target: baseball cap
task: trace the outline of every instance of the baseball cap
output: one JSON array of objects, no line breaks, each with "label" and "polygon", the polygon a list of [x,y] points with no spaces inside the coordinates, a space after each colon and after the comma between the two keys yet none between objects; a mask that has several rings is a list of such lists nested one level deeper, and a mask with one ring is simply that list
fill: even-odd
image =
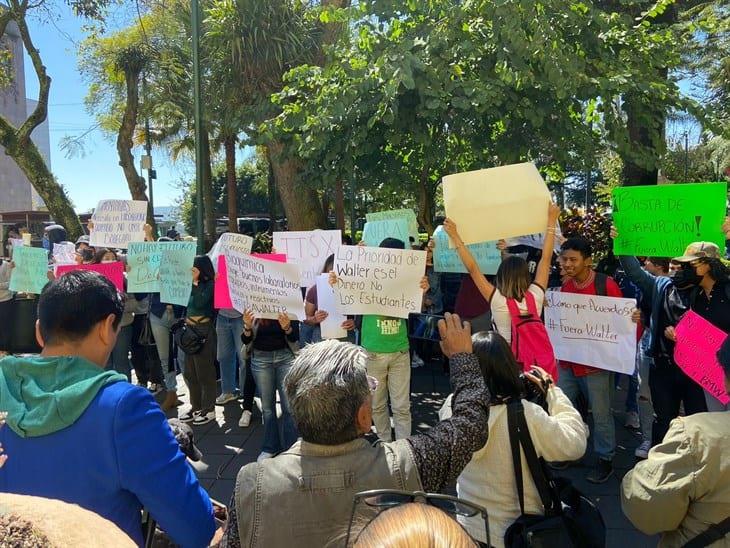
[{"label": "baseball cap", "polygon": [[200,461],[202,457],[202,454],[194,443],[194,436],[192,428],[188,425],[176,418],[172,418],[167,421],[180,447],[180,450],[189,458],[194,461]]},{"label": "baseball cap", "polygon": [[717,244],[710,242],[694,242],[687,247],[683,255],[672,259],[675,262],[690,262],[699,259],[707,258],[708,259],[718,259],[721,257],[719,248]]}]

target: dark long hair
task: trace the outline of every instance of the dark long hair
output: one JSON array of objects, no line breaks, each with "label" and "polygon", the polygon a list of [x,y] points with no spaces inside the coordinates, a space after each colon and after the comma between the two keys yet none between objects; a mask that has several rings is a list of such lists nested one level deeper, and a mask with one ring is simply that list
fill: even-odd
[{"label": "dark long hair", "polygon": [[710,259],[707,263],[710,267],[709,275],[713,280],[718,281],[730,281],[730,269],[722,260],[718,259]]},{"label": "dark long hair", "polygon": [[496,286],[504,297],[510,299],[522,300],[528,290],[531,283],[531,279],[527,262],[522,258],[514,255],[506,257],[501,263],[496,274]]},{"label": "dark long hair", "polygon": [[118,255],[114,250],[106,248],[102,248],[97,250],[92,261],[92,264],[101,264],[106,254],[109,253],[113,254],[116,260],[118,260]]},{"label": "dark long hair", "polygon": [[207,255],[199,255],[195,257],[193,266],[198,269],[200,273],[199,280],[200,283],[211,281],[215,279],[215,272],[212,263],[210,259]]},{"label": "dark long hair", "polygon": [[481,331],[472,336],[473,351],[479,362],[485,383],[493,399],[494,404],[504,403],[509,400],[517,400],[521,398],[522,390],[522,382],[520,378],[521,369],[514,356],[509,345],[503,337],[496,331]]}]

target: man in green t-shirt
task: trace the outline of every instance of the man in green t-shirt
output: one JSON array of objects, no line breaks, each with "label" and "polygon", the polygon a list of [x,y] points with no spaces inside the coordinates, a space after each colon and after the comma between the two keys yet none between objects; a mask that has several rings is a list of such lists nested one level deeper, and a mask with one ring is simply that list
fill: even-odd
[{"label": "man in green t-shirt", "polygon": [[[363,315],[361,326],[361,345],[368,353],[367,371],[369,375],[378,380],[378,386],[373,395],[373,418],[379,438],[386,442],[393,441],[388,407],[388,395],[393,415],[396,439],[403,439],[411,435],[410,387],[411,366],[410,362],[409,343],[406,319],[375,315]],[[405,242],[392,238],[387,238],[380,244],[380,248],[405,249]],[[424,275],[419,286],[425,292],[429,289],[428,280]]]}]

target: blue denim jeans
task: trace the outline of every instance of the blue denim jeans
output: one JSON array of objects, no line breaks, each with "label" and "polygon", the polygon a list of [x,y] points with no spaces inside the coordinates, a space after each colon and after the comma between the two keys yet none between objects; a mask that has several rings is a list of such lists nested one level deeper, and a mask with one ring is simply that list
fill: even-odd
[{"label": "blue denim jeans", "polygon": [[320,325],[309,325],[301,321],[300,325],[300,329],[299,344],[300,348],[304,348],[307,344],[313,344],[322,341],[321,334],[321,329]]},{"label": "blue denim jeans", "polygon": [[597,373],[580,377],[575,376],[571,368],[561,367],[558,384],[575,406],[578,395],[582,392],[587,398],[592,411],[593,423],[592,433],[594,450],[598,457],[605,460],[611,460],[615,453],[616,442],[615,437],[615,426],[610,403],[612,391],[612,373],[608,371],[601,371]]},{"label": "blue denim jeans", "polygon": [[[262,451],[274,454],[287,449],[297,440],[298,434],[291,415],[284,388],[284,379],[292,364],[294,356],[289,349],[273,351],[266,351],[254,350],[251,362],[252,372],[261,396],[264,427],[264,439]],[[276,393],[278,389],[282,413],[281,419],[277,419],[276,406]]]},{"label": "blue denim jeans", "polygon": [[243,317],[231,318],[219,314],[216,322],[217,346],[217,358],[220,366],[221,382],[221,393],[234,393],[238,388],[236,381],[236,366],[241,366],[245,364],[242,354],[242,348],[241,335],[243,331]]},{"label": "blue denim jeans", "polygon": [[132,341],[133,327],[131,324],[121,328],[118,335],[116,343],[105,368],[107,370],[114,370],[122,374],[126,375],[128,381],[131,382],[131,365],[129,355]]},{"label": "blue denim jeans", "polygon": [[[172,391],[177,390],[177,374],[175,364],[170,369],[170,348],[171,327],[180,319],[175,317],[173,311],[167,309],[160,318],[151,312],[149,316],[150,320],[150,324],[155,341],[162,368],[163,373],[165,377],[165,385],[167,390]],[[177,361],[177,365],[182,365],[183,359]],[[184,367],[178,367],[181,371]]]}]

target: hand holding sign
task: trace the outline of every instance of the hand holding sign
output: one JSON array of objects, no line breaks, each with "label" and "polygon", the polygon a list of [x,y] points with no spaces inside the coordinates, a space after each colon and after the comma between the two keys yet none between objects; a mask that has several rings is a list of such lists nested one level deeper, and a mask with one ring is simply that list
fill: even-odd
[{"label": "hand holding sign", "polygon": [[698,184],[679,184],[644,187],[620,187],[613,190],[613,215],[617,233],[613,248],[617,255],[671,257],[681,255],[686,247],[694,241],[706,241],[716,243],[721,248],[725,247],[722,225],[725,214],[727,183],[702,183]]},{"label": "hand holding sign", "polygon": [[91,228],[90,243],[92,247],[103,247],[127,249],[130,242],[135,242],[143,241],[145,237],[144,229],[147,213],[147,202],[130,200],[101,200],[98,205],[89,224]]}]

